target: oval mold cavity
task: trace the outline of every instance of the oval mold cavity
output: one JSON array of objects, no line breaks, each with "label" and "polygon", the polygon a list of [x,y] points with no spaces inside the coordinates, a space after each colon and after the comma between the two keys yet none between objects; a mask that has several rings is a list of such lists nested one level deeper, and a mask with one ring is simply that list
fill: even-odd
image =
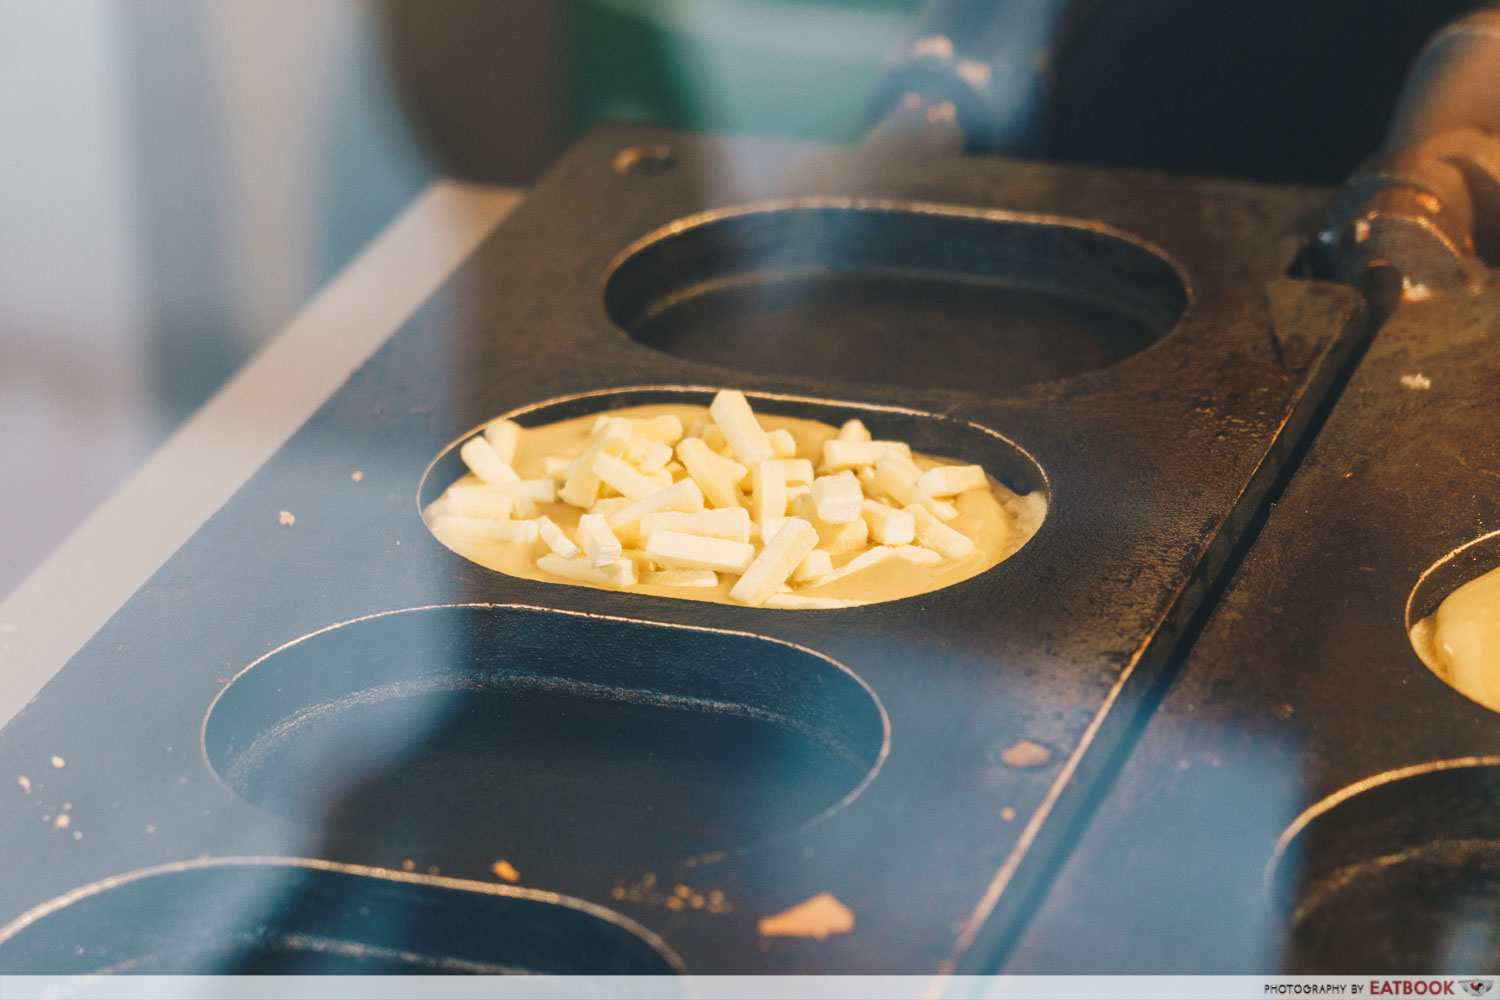
[{"label": "oval mold cavity", "polygon": [[1438,651],[1434,617],[1440,605],[1457,590],[1476,579],[1500,568],[1500,530],[1479,537],[1461,546],[1439,560],[1423,573],[1408,598],[1406,613],[1406,630],[1414,651],[1431,671],[1460,694],[1491,710],[1500,711],[1499,682],[1489,673],[1458,677]]},{"label": "oval mold cavity", "polygon": [[0,972],[23,975],[147,974],[160,975],[450,974],[673,975],[681,972],[680,960],[653,934],[604,907],[531,890],[408,876],[300,859],[219,859],[164,866],[94,884],[28,913],[0,932]]},{"label": "oval mold cavity", "polygon": [[1289,947],[1283,963],[1285,971],[1301,974],[1465,974],[1500,966],[1500,810],[1500,765],[1480,763],[1429,771],[1384,782],[1345,799],[1313,818],[1291,841],[1274,874],[1279,901],[1289,915]]},{"label": "oval mold cavity", "polygon": [[529,881],[592,866],[609,872],[758,842],[813,821],[851,799],[874,774],[887,749],[888,725],[884,710],[864,682],[831,660],[787,643],[740,634],[514,606],[463,605],[391,612],[329,628],[282,647],[247,669],[222,691],[204,723],[204,749],[211,768],[243,799],[325,838],[318,856],[371,859],[392,867],[409,857],[440,864],[445,873],[485,877],[497,858],[513,864]]},{"label": "oval mold cavity", "polygon": [[678,221],[640,240],[621,255],[605,279],[604,304],[610,319],[634,340],[668,354],[758,374],[824,377],[894,385],[994,393],[1097,369],[1142,351],[1171,331],[1187,307],[1188,289],[1178,269],[1156,248],[1097,223],[933,204],[832,199],[719,210]]},{"label": "oval mold cavity", "polygon": [[[1032,456],[998,432],[972,422],[906,408],[767,393],[745,393],[758,418],[816,421],[837,428],[850,419],[859,418],[877,439],[905,441],[914,452],[956,462],[981,465],[988,475],[1020,496],[1036,492],[1043,497],[1042,512],[1022,529],[1019,521],[1001,553],[981,548],[981,558],[945,562],[936,570],[919,566],[894,589],[861,595],[861,606],[935,592],[987,574],[1018,554],[1043,528],[1052,497],[1045,472]],[[495,419],[510,419],[527,429],[542,428],[637,407],[674,406],[708,407],[719,389],[693,386],[642,386],[599,391],[540,402],[498,415]],[[482,429],[482,425],[450,444],[429,464],[417,488],[418,510],[425,510],[468,471],[460,453],[462,444]],[[516,550],[521,554],[498,559],[485,557],[494,547],[482,545],[466,548],[433,531],[434,538],[464,558],[493,571],[556,585],[572,582],[540,573],[522,556],[547,549],[538,542]],[[719,599],[728,583],[717,588],[635,586],[620,592],[703,601]]]}]

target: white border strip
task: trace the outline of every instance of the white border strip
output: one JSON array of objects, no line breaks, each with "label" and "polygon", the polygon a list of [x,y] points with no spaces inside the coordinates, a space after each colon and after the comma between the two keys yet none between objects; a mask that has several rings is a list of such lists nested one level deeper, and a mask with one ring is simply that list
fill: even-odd
[{"label": "white border strip", "polygon": [[[122,1000],[262,1000],[267,997],[289,1000],[359,997],[365,1000],[493,1000],[497,998],[636,998],[699,997],[708,1000],[761,1000],[766,997],[805,1000],[917,1000],[931,981],[923,976],[535,976],[504,977],[392,976],[140,976],[108,977],[0,976],[0,994],[11,1000],[54,1000],[59,997]],[[1096,1000],[1211,1000],[1219,998],[1362,996],[1494,996],[1495,980],[1449,976],[1057,976],[969,976],[946,979],[948,994],[974,1000]]]},{"label": "white border strip", "polygon": [[440,286],[522,199],[519,190],[439,181],[433,183],[187,422],[0,605],[0,727],[9,722],[111,616]]}]

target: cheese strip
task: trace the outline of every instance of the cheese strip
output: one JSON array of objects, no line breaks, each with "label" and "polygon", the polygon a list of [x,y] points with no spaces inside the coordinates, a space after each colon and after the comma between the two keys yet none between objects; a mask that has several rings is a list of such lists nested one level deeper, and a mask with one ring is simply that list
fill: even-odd
[{"label": "cheese strip", "polygon": [[909,447],[902,442],[882,441],[850,442],[833,439],[823,443],[823,469],[828,472],[836,472],[842,470],[874,465],[887,451],[893,449],[902,455],[909,456],[910,452]]},{"label": "cheese strip", "polygon": [[440,534],[445,531],[460,531],[475,537],[491,541],[528,544],[536,540],[538,531],[536,523],[529,521],[499,520],[450,515],[442,515],[434,521],[433,530]]},{"label": "cheese strip", "polygon": [[605,518],[597,514],[585,514],[580,518],[577,539],[592,567],[600,568],[615,562],[621,558],[622,544],[610,528]]},{"label": "cheese strip", "polygon": [[760,426],[743,392],[736,390],[720,390],[710,404],[710,414],[715,424],[721,431],[737,459],[748,468],[752,468],[760,461],[776,457],[773,448],[765,432]]},{"label": "cheese strip", "polygon": [[868,526],[870,538],[878,544],[896,546],[907,545],[915,539],[915,518],[906,512],[885,505],[873,500],[865,499],[861,505],[861,514]]},{"label": "cheese strip", "polygon": [[640,519],[639,532],[642,537],[648,537],[658,530],[671,530],[686,534],[720,538],[740,542],[749,542],[751,534],[751,520],[748,510],[738,507],[691,512],[664,512],[647,514]]},{"label": "cheese strip", "polygon": [[636,585],[637,575],[634,565],[628,560],[623,558],[602,567],[593,566],[586,555],[568,559],[550,552],[537,560],[538,569],[564,578],[609,587],[622,588]]},{"label": "cheese strip", "polygon": [[795,485],[810,486],[814,478],[814,470],[811,460],[805,459],[783,459],[781,462],[788,487]]},{"label": "cheese strip", "polygon": [[723,453],[729,451],[729,446],[721,430],[711,422],[705,421],[696,422],[686,436],[703,440],[714,453]]},{"label": "cheese strip", "polygon": [[514,501],[510,494],[497,487],[485,486],[453,486],[446,491],[442,499],[442,509],[445,513],[462,516],[504,520],[510,518],[514,507]]},{"label": "cheese strip", "polygon": [[833,572],[832,558],[829,552],[819,549],[812,549],[798,565],[792,575],[792,579],[797,582],[806,582]]},{"label": "cheese strip", "polygon": [[917,482],[918,488],[929,496],[936,497],[951,496],[968,490],[987,487],[988,480],[983,468],[978,465],[963,465],[961,466],[942,466],[922,471]]},{"label": "cheese strip", "polygon": [[593,469],[594,459],[601,453],[606,452],[617,455],[625,450],[632,432],[630,422],[623,418],[610,418],[567,468],[565,486],[558,493],[558,498],[576,507],[588,509],[597,498],[601,482]]},{"label": "cheese strip", "polygon": [[922,471],[911,458],[909,452],[903,452],[897,449],[891,449],[883,453],[880,457],[887,460],[886,464],[900,473],[903,478],[915,484],[918,480]]},{"label": "cheese strip", "polygon": [[854,418],[844,423],[839,429],[836,436],[837,440],[849,442],[867,442],[871,440],[871,434],[861,420]]},{"label": "cheese strip", "polygon": [[788,593],[776,593],[766,599],[763,606],[768,608],[788,610],[803,610],[845,608],[863,606],[871,602],[861,600]]},{"label": "cheese strip", "polygon": [[916,541],[922,546],[933,550],[950,559],[959,559],[969,555],[975,551],[975,545],[968,537],[950,528],[935,517],[926,509],[919,505],[912,505],[905,509],[914,516]]},{"label": "cheese strip", "polygon": [[846,524],[836,524],[825,521],[819,516],[817,506],[812,493],[797,495],[790,505],[793,516],[807,521],[812,524],[819,536],[818,547],[835,554],[854,552],[864,548],[868,540],[868,526],[861,516]]},{"label": "cheese strip", "polygon": [[602,483],[609,485],[623,495],[633,500],[641,500],[658,492],[663,488],[661,484],[633,468],[623,460],[605,451],[595,456],[592,469]]},{"label": "cheese strip", "polygon": [[831,583],[885,561],[895,556],[895,550],[886,546],[878,546],[859,554],[842,566],[811,581],[809,587],[817,587]]},{"label": "cheese strip", "polygon": [[665,414],[650,418],[640,418],[631,420],[634,429],[654,442],[671,446],[681,439],[684,431],[681,419],[674,414]]},{"label": "cheese strip", "polygon": [[822,476],[815,479],[812,485],[812,495],[820,519],[830,524],[846,524],[860,519],[863,496],[859,482],[851,472],[845,471],[829,476]]},{"label": "cheese strip", "polygon": [[464,443],[460,449],[460,457],[473,474],[486,483],[497,486],[519,481],[519,478],[509,464],[499,457],[488,440],[483,437],[475,437]]},{"label": "cheese strip", "polygon": [[556,482],[550,478],[541,478],[537,479],[520,480],[495,487],[508,494],[516,501],[529,501],[533,503],[550,503],[556,500]]},{"label": "cheese strip", "polygon": [[903,507],[915,503],[921,495],[921,491],[916,485],[916,479],[908,477],[898,463],[890,456],[883,456],[876,463],[872,485]]},{"label": "cheese strip", "polygon": [[718,575],[714,571],[706,569],[677,569],[640,573],[640,584],[673,587],[715,587],[718,583]]},{"label": "cheese strip", "polygon": [[916,545],[909,545],[895,546],[893,551],[896,556],[918,565],[933,565],[941,562],[943,557],[935,551]]},{"label": "cheese strip", "polygon": [[555,479],[564,478],[567,470],[571,464],[571,460],[558,456],[547,456],[542,459],[543,471],[546,476]]},{"label": "cheese strip", "polygon": [[[683,435],[683,426],[680,418],[673,414],[664,414],[649,418],[628,418],[634,433],[640,434],[652,441],[674,445]],[[590,430],[590,436],[598,434],[613,417],[608,413],[602,413],[595,420]]]},{"label": "cheese strip", "polygon": [[704,495],[693,479],[687,479],[664,488],[641,500],[629,502],[608,515],[610,526],[616,533],[635,539],[642,534],[641,522],[645,517],[663,512],[693,513],[704,510]]},{"label": "cheese strip", "polygon": [[492,447],[497,457],[509,466],[514,463],[522,428],[511,420],[501,419],[493,421],[485,427],[483,435]]},{"label": "cheese strip", "polygon": [[638,467],[639,463],[645,456],[654,443],[648,438],[637,430],[632,430],[622,457],[633,467]]},{"label": "cheese strip", "polygon": [[873,485],[904,508],[917,503],[942,520],[950,520],[957,516],[957,510],[952,504],[929,497],[916,485],[921,472],[916,466],[896,453],[889,451],[876,462]]},{"label": "cheese strip", "polygon": [[638,575],[641,573],[656,570],[655,565],[642,549],[627,547],[622,550],[621,558],[633,563]]},{"label": "cheese strip", "polygon": [[659,442],[652,442],[638,464],[638,468],[641,472],[649,475],[664,470],[673,457],[674,452],[670,445]]},{"label": "cheese strip", "polygon": [[809,522],[798,518],[790,518],[767,544],[731,589],[730,599],[751,606],[760,606],[783,585],[796,567],[818,544],[818,532]]},{"label": "cheese strip", "polygon": [[741,506],[743,501],[738,484],[748,470],[742,465],[713,452],[703,440],[696,438],[686,438],[677,446],[676,453],[691,478],[700,488],[708,504],[714,507],[728,507]]},{"label": "cheese strip", "polygon": [[763,544],[773,538],[788,518],[784,516],[774,516],[752,524],[752,537]]},{"label": "cheese strip", "polygon": [[792,459],[796,453],[796,445],[795,438],[789,430],[782,428],[767,432],[767,438],[772,448],[773,458],[781,460]]},{"label": "cheese strip", "polygon": [[706,569],[737,574],[745,572],[755,558],[755,550],[751,544],[666,530],[657,530],[646,539],[645,551],[652,561],[667,569]]},{"label": "cheese strip", "polygon": [[582,554],[580,549],[550,517],[543,515],[535,519],[539,534],[543,542],[557,555],[569,559],[574,558]]},{"label": "cheese strip", "polygon": [[785,516],[787,511],[787,486],[783,461],[768,458],[757,463],[754,470],[754,480],[751,515],[755,521],[764,523],[770,519]]},{"label": "cheese strip", "polygon": [[620,511],[631,506],[635,502],[626,497],[610,497],[597,500],[589,507],[588,513],[601,515],[607,519],[611,518]]}]

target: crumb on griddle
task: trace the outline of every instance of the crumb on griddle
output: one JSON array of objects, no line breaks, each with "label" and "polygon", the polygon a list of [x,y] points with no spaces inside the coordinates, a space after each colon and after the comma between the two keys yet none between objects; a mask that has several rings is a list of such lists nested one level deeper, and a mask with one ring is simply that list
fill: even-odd
[{"label": "crumb on griddle", "polygon": [[855,928],[854,912],[830,893],[823,892],[780,913],[760,919],[757,932],[763,937],[803,937],[824,940],[831,935],[846,933]]},{"label": "crumb on griddle", "polygon": [[1023,739],[1004,750],[1001,755],[1002,762],[1012,768],[1023,769],[1041,766],[1050,761],[1051,753],[1045,746],[1030,740]]}]

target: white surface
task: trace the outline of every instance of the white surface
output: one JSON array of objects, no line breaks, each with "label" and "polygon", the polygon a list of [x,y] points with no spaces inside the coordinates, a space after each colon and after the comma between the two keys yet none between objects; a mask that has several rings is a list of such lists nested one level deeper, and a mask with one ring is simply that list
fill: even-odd
[{"label": "white surface", "polygon": [[0,604],[0,726],[12,719],[127,599],[298,429],[303,422],[424,302],[521,199],[518,191],[439,181],[431,186],[195,415],[97,511]]},{"label": "white surface", "polygon": [[[275,995],[285,1000],[320,1000],[353,996],[399,1000],[440,996],[454,1000],[550,997],[559,1000],[593,1000],[598,997],[634,998],[697,997],[707,1000],[846,1000],[916,1000],[938,996],[967,1000],[1199,1000],[1314,995],[1464,995],[1456,976],[1067,976],[961,976],[938,979],[922,976],[462,976],[308,976],[276,976]],[[154,976],[48,977],[0,976],[4,996],[18,1000],[43,1000],[58,996],[118,1000],[215,997],[221,1000],[258,999],[267,995],[266,977]]]},{"label": "white surface", "polygon": [[307,302],[437,176],[406,121],[385,61],[384,22],[374,4],[344,0],[222,0],[194,4],[105,0],[0,0],[0,418],[0,516],[0,599],[13,589]]},{"label": "white surface", "polygon": [[[144,336],[143,270],[132,212],[135,187],[128,121],[129,107],[113,9],[98,4],[62,3],[0,3],[0,132],[5,149],[0,155],[0,467],[10,488],[0,495],[0,596],[13,587],[93,508],[165,437],[154,412]],[[87,447],[88,461],[60,461],[59,456]]]}]

